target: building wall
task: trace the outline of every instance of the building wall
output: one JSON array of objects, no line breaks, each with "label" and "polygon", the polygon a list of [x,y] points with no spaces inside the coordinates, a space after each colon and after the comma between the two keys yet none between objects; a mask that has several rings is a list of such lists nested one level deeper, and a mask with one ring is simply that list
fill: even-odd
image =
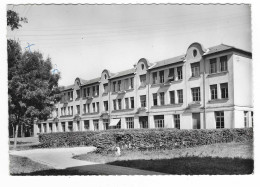
[{"label": "building wall", "polygon": [[[69,122],[73,122],[73,131],[80,131],[84,130],[84,120],[89,120],[89,130],[94,130],[94,120],[98,120],[99,130],[104,130],[103,119],[111,119],[120,118],[121,129],[127,129],[126,117],[134,117],[134,128],[139,129],[140,125],[139,121],[140,117],[146,116],[148,120],[148,128],[155,128],[154,116],[159,115],[164,116],[164,128],[175,128],[174,115],[176,114],[180,115],[180,129],[193,129],[193,114],[196,113],[200,115],[200,129],[216,129],[216,124],[215,111],[224,111],[224,118],[225,128],[243,128],[245,125],[244,119],[246,111],[248,116],[248,127],[252,126],[253,103],[252,100],[252,75],[251,58],[244,55],[238,54],[232,51],[228,51],[209,55],[205,55],[207,51],[198,43],[194,43],[188,47],[185,58],[183,62],[177,62],[156,68],[149,64],[147,60],[143,58],[138,61],[135,66],[135,73],[131,73],[121,76],[116,76],[111,78],[111,74],[108,70],[104,70],[101,74],[100,80],[87,85],[81,83],[80,79],[76,79],[72,88],[63,92],[73,91],[73,101],[56,103],[56,108],[58,108],[58,117],[55,111],[52,117],[45,122],[39,122],[35,124],[34,134],[39,133],[38,124],[40,124],[42,130],[46,125],[46,132],[50,132],[49,124],[52,123],[52,132],[57,132],[62,130],[62,122],[65,122],[65,130],[69,131],[68,126]],[[99,95],[92,98],[87,97],[83,97],[83,88],[91,88],[99,86]],[[220,57],[227,56],[227,71],[221,73],[219,67]],[[193,102],[191,88],[200,87],[200,101]],[[222,99],[220,85],[223,83],[228,83],[228,98]],[[73,106],[73,115],[67,115],[61,116],[61,108],[65,106]],[[217,58],[217,72],[213,74],[209,72],[210,62],[213,58]],[[134,78],[134,89],[124,89],[124,83],[125,79],[129,79]],[[195,63],[199,63],[199,75],[193,78],[191,68]],[[217,98],[213,100],[211,98],[210,85],[217,85]],[[114,110],[113,104],[113,100],[117,100],[122,99],[122,109]],[[112,87],[114,82],[121,81],[121,87],[123,91],[113,91]],[[170,81],[168,76],[171,68],[175,68],[175,81]],[[178,103],[178,97],[177,90],[183,90],[183,103]],[[83,113],[83,105],[90,103],[91,113]],[[140,96],[146,95],[146,107],[141,108]],[[170,91],[175,91],[175,104],[170,104]],[[99,102],[99,112],[93,112],[91,104]],[[177,67],[182,67],[182,79],[178,81],[177,74]],[[164,83],[159,83],[159,72],[164,70]],[[80,112],[79,119],[76,119],[76,106],[80,104]],[[164,105],[160,105],[160,93],[164,93]],[[140,78],[143,74],[146,78],[145,85],[141,85]],[[134,108],[130,109],[130,98],[134,96]],[[157,106],[154,107],[153,96],[157,92]],[[153,73],[157,71],[157,82],[153,84]],[[108,101],[108,111],[104,111],[104,101]],[[125,98],[129,98],[129,109],[126,109]],[[77,91],[75,90],[80,90],[81,97],[75,100]],[[104,93],[104,84],[108,84],[108,93]],[[58,128],[53,120],[56,116],[58,120]],[[79,129],[76,121],[79,120]]]}]

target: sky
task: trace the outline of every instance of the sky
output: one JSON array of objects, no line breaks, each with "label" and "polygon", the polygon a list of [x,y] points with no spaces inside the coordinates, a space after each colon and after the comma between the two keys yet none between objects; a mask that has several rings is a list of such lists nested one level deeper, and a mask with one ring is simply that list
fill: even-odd
[{"label": "sky", "polygon": [[24,23],[20,29],[13,31],[7,30],[7,38],[19,40],[24,51],[28,44],[34,44],[31,48],[32,51],[39,51],[44,54],[44,58],[51,57],[53,66],[61,72],[61,77],[59,84],[64,86],[73,84],[75,79],[79,77],[87,80],[95,78],[100,76],[102,71],[106,69],[114,73],[132,68],[141,58],[145,58],[152,63],[179,55],[185,54],[187,49],[192,42],[199,42],[206,48],[221,44],[222,43],[246,50],[251,52],[251,17],[250,6],[246,5],[14,5],[10,5],[6,8],[16,11],[20,16],[28,18],[28,23]]}]

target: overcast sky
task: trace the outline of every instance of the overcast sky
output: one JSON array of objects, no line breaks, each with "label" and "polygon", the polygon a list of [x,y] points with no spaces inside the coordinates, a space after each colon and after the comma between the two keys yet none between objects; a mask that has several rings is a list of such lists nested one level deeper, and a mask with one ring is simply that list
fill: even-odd
[{"label": "overcast sky", "polygon": [[251,52],[251,16],[250,7],[246,5],[20,5],[12,6],[12,5],[7,8],[18,12],[21,17],[27,17],[28,23],[24,24],[19,30],[12,31],[8,31],[8,38],[18,38],[24,51],[27,43],[34,44],[31,48],[32,51],[37,50],[43,53],[45,58],[48,56],[51,57],[53,63],[61,73],[62,77],[60,81],[60,85],[66,85],[73,84],[76,77],[87,79],[99,77],[103,69],[108,69],[113,73],[131,68],[141,58],[147,58],[151,63],[161,60],[184,54],[191,43],[195,42],[199,42],[206,48],[221,44],[222,43],[240,48]]}]

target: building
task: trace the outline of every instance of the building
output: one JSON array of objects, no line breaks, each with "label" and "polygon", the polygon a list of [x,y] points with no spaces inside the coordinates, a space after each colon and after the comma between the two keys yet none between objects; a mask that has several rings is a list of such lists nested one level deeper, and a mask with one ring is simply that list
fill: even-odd
[{"label": "building", "polygon": [[100,77],[90,80],[84,80],[80,78],[76,78],[73,85],[67,86],[63,91],[64,96],[60,103],[56,103],[56,109],[47,121],[39,121],[34,124],[34,136],[38,133],[53,132],[94,130],[104,130],[114,128],[128,129],[151,128],[205,129],[228,128],[240,128],[253,126],[252,65],[251,61],[252,57],[252,53],[234,47],[223,44],[206,49],[200,43],[193,43],[188,48],[185,55],[175,57],[154,63],[150,63],[144,58],[139,60],[132,69],[116,73],[112,73],[108,70],[103,70]]}]

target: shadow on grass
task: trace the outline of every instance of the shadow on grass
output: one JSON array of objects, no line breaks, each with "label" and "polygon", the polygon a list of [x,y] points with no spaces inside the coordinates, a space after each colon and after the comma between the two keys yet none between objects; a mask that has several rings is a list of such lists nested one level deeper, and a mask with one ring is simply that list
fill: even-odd
[{"label": "shadow on grass", "polygon": [[182,157],[180,158],[165,159],[155,160],[136,160],[116,161],[108,163],[107,164],[113,165],[133,168],[152,171],[160,172],[169,174],[182,175],[223,175],[228,174],[226,175],[248,174],[252,174],[254,169],[254,162],[252,159],[232,158],[207,157]]}]

